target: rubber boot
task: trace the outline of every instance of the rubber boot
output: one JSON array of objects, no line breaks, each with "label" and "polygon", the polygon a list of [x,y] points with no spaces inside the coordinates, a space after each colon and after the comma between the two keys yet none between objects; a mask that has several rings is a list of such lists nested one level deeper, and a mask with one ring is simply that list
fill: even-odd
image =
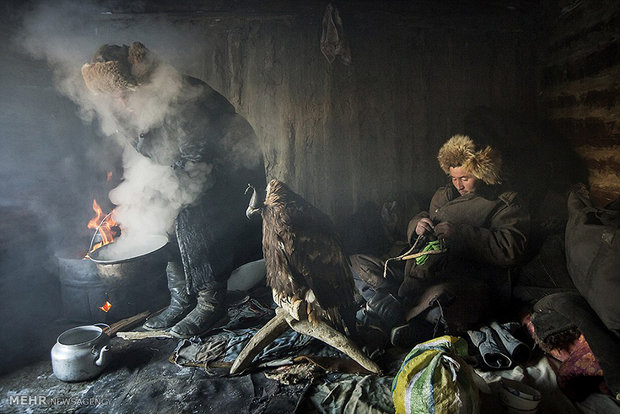
[{"label": "rubber boot", "polygon": [[160,314],[146,320],[142,327],[147,330],[162,330],[170,328],[185,317],[190,311],[193,305],[193,301],[190,296],[186,291],[185,282],[185,275],[181,262],[169,262],[166,269],[168,285],[171,297],[170,304],[167,309]]},{"label": "rubber boot", "polygon": [[213,302],[213,295],[204,289],[203,291],[198,292],[197,303],[195,308],[183,319],[170,329],[170,333],[177,338],[189,338],[195,336],[201,336],[216,326],[218,322],[223,321],[227,315],[226,310],[222,301]]}]

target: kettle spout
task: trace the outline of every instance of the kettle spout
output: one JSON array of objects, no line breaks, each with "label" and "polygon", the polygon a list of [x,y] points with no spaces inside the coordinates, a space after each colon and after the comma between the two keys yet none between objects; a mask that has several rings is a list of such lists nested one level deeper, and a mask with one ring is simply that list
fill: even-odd
[{"label": "kettle spout", "polygon": [[96,361],[95,360],[95,365],[100,366],[104,366],[107,360],[107,359],[106,355],[110,348],[107,344],[106,346],[102,347],[100,351],[99,350],[99,355]]}]

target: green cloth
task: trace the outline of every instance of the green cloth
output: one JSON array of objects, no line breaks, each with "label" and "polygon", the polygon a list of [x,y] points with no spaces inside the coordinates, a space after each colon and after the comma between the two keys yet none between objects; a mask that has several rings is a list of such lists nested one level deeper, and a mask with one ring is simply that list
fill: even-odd
[{"label": "green cloth", "polygon": [[[422,250],[422,252],[434,251],[442,249],[441,248],[439,239],[428,243]],[[429,255],[423,255],[415,259],[417,265],[423,265],[425,264],[427,260]]]}]

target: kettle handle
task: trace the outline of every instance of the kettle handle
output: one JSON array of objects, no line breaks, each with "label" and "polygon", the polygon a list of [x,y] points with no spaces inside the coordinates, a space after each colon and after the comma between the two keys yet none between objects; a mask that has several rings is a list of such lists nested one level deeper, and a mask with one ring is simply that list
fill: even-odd
[{"label": "kettle handle", "polygon": [[99,354],[99,355],[96,361],[95,360],[95,365],[99,366],[103,366],[105,363],[107,359],[105,356],[107,352],[110,349],[108,345],[105,346],[100,349]]}]

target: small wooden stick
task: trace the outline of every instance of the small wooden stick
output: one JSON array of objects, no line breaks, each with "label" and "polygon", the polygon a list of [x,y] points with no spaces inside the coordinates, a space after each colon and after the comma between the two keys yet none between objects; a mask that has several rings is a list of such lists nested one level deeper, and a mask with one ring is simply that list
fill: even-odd
[{"label": "small wooden stick", "polygon": [[443,250],[434,250],[423,252],[421,252],[405,256],[404,256],[399,260],[408,260],[415,259],[422,256],[427,255],[442,254],[446,252],[448,250],[444,249],[441,249]]},{"label": "small wooden stick", "polygon": [[117,332],[117,336],[122,339],[127,340],[138,340],[152,338],[172,338],[172,335],[168,332],[164,330],[155,330],[157,331],[152,331],[136,332],[132,331],[128,332]]}]

